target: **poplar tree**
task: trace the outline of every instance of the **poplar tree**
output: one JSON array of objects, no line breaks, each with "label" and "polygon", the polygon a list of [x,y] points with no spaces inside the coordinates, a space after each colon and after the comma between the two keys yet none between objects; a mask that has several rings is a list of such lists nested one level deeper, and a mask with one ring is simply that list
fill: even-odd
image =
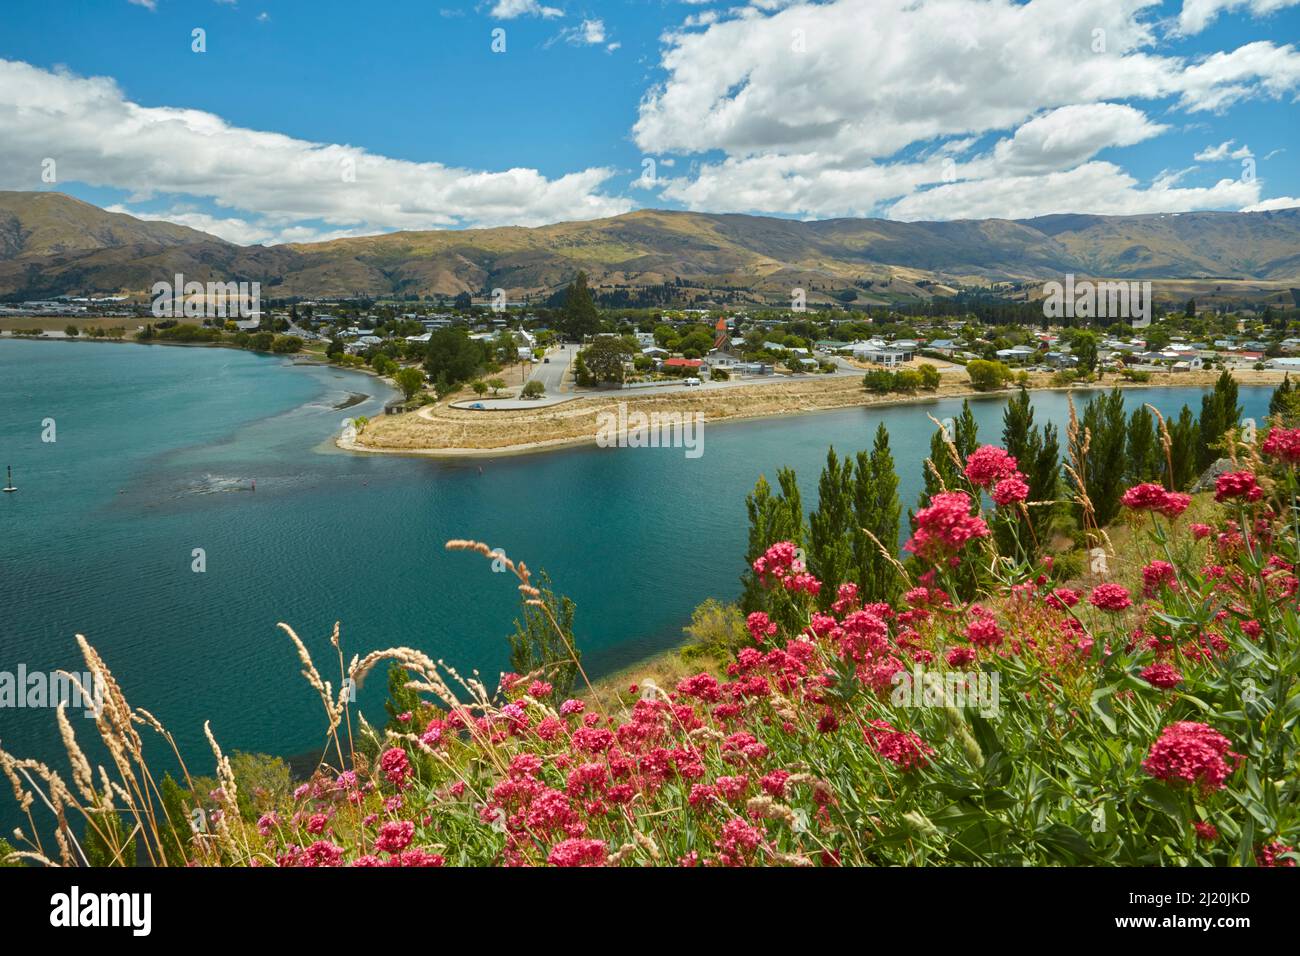
[{"label": "poplar tree", "polygon": [[1092,504],[1096,523],[1101,528],[1112,521],[1118,513],[1124,486],[1127,423],[1121,391],[1117,387],[1108,394],[1093,398],[1086,404],[1080,423],[1090,434],[1084,472],[1085,491]]},{"label": "poplar tree", "polygon": [[797,547],[803,547],[805,537],[803,508],[795,472],[787,467],[778,472],[779,493],[774,494],[765,476],[760,476],[752,493],[746,497],[746,505],[749,522],[749,531],[745,570],[742,575],[741,609],[747,614],[768,608],[767,593],[752,568],[752,563],[777,541],[789,540]]},{"label": "poplar tree", "polygon": [[1212,392],[1202,397],[1202,407],[1200,419],[1200,432],[1196,463],[1198,471],[1203,472],[1222,455],[1220,445],[1224,434],[1230,428],[1237,428],[1243,411],[1238,404],[1238,386],[1231,374],[1225,370],[1220,375]]},{"label": "poplar tree", "polygon": [[[857,454],[853,494],[854,519],[853,540],[854,563],[859,594],[864,602],[892,601],[899,593],[901,582],[895,566],[880,550],[880,545],[896,555],[900,530],[901,506],[898,494],[899,481],[890,447],[888,431],[882,422],[878,427],[871,452],[861,451]],[[865,532],[870,532],[880,544],[873,542]]]},{"label": "poplar tree", "polygon": [[[1022,387],[1008,403],[1003,415],[1003,445],[1015,459],[1029,487],[1029,501],[1051,501],[1057,499],[1059,480],[1059,441],[1056,428],[1050,423],[1040,430],[1034,423],[1034,414],[1028,391]],[[1035,557],[1041,546],[1035,543],[1042,541],[1051,518],[1052,508],[1040,507],[1028,509],[1029,517],[1019,514],[1014,534],[1030,558]],[[1012,545],[1010,527],[999,531],[999,543],[1005,553]]]},{"label": "poplar tree", "polygon": [[808,571],[823,584],[817,601],[824,610],[834,601],[836,588],[852,578],[854,502],[853,460],[847,457],[841,461],[832,446],[828,451],[827,462],[820,477],[818,507],[809,516],[809,545],[807,551]]},{"label": "poplar tree", "polygon": [[1164,467],[1163,452],[1156,432],[1155,418],[1144,404],[1133,411],[1129,419],[1125,460],[1125,478],[1128,485],[1160,480]]},{"label": "poplar tree", "polygon": [[1172,421],[1168,425],[1171,443],[1170,458],[1172,469],[1172,490],[1181,491],[1186,489],[1197,475],[1197,455],[1201,442],[1199,425],[1188,406],[1184,404],[1177,419]]}]

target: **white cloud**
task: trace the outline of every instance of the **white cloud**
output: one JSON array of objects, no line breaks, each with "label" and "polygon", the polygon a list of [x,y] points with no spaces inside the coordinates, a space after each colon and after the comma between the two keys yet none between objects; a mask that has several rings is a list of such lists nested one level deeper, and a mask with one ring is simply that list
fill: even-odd
[{"label": "white cloud", "polygon": [[608,42],[608,35],[603,19],[585,19],[579,26],[571,27],[561,31],[558,38],[575,46],[592,45],[605,45],[607,51],[611,52],[619,48],[621,44],[614,42]]},{"label": "white cloud", "polygon": [[[1148,189],[1139,188],[1136,180],[1114,164],[1094,161],[1070,170],[1035,176],[1009,176],[943,185],[903,198],[889,209],[890,218],[909,220],[989,218],[1028,218],[1055,213],[1082,212],[1117,215],[1171,212],[1211,208],[1238,208],[1258,201],[1259,183],[1225,178],[1209,188],[1174,188],[1159,180]],[[1087,197],[1084,206],[1080,206],[1080,197]]]},{"label": "white cloud", "polygon": [[538,16],[549,19],[564,16],[563,10],[542,5],[535,0],[497,0],[489,14],[494,19],[507,20],[525,16]]},{"label": "white cloud", "polygon": [[152,11],[156,11],[156,0],[128,0],[129,4],[140,6]]},{"label": "white cloud", "polygon": [[1178,19],[1177,31],[1185,36],[1199,33],[1222,13],[1245,9],[1254,17],[1266,16],[1279,10],[1298,4],[1300,0],[1184,0],[1181,12]]},{"label": "white cloud", "polygon": [[1252,212],[1267,211],[1300,207],[1300,198],[1290,197],[1277,197],[1265,200],[1243,208],[1239,211],[1246,212]]},{"label": "white cloud", "polygon": [[1130,106],[1108,103],[1067,105],[1036,117],[1019,127],[1012,138],[999,141],[993,152],[998,167],[1010,171],[1027,172],[1071,168],[1091,158],[1104,148],[1130,146],[1157,135],[1169,127],[1153,123],[1140,111]]},{"label": "white cloud", "polygon": [[[617,171],[593,167],[551,179],[528,167],[492,172],[392,159],[349,145],[311,142],[275,133],[237,127],[210,113],[188,109],[142,106],[126,99],[111,78],[81,78],[66,72],[51,72],[19,62],[0,60],[0,188],[33,189],[44,157],[56,159],[59,182],[75,181],[131,191],[133,203],[155,196],[201,196],[234,213],[224,227],[233,235],[249,235],[319,221],[329,228],[371,232],[470,225],[535,224],[615,215],[631,208],[631,201],[598,192]],[[355,169],[355,182],[344,181],[348,168]]]},{"label": "white cloud", "polygon": [[[1006,196],[1009,209],[1054,206],[1057,211],[1101,211],[1119,208],[1162,209],[1179,202],[1239,205],[1258,200],[1258,185],[1175,189],[1168,179],[1143,190],[1116,165],[1092,161],[1102,149],[1130,147],[1169,129],[1126,101],[1164,101],[1163,107],[1190,112],[1221,111],[1246,98],[1277,99],[1300,90],[1300,55],[1293,46],[1259,42],[1197,58],[1161,55],[1147,18],[1160,0],[832,0],[772,4],[773,12],[737,7],[701,30],[679,30],[664,37],[663,80],[645,94],[632,135],[646,154],[705,155],[688,176],[663,180],[663,197],[699,209],[784,213],[809,216],[870,214],[886,201],[895,214],[947,217],[968,213],[936,206],[938,196],[950,196],[999,216],[991,197]],[[957,165],[952,157],[967,153],[985,134],[1009,131],[987,154]],[[1041,190],[1018,200],[1015,189]],[[1087,187],[1113,191],[1114,195],[1093,195]]]},{"label": "white cloud", "polygon": [[1217,146],[1207,147],[1194,155],[1194,159],[1203,162],[1221,161],[1227,159],[1240,159],[1253,157],[1253,153],[1248,146],[1244,144],[1233,151],[1232,146],[1235,141],[1231,139],[1221,143]]}]

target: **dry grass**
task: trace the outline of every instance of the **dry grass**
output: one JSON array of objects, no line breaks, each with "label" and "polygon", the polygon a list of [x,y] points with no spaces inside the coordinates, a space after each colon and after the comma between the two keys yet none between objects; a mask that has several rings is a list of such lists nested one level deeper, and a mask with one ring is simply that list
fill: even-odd
[{"label": "dry grass", "polygon": [[[629,412],[702,413],[708,422],[795,414],[852,407],[885,405],[977,395],[963,374],[946,375],[935,393],[876,395],[866,393],[858,377],[842,376],[652,395],[634,391],[615,391],[576,399],[559,405],[513,411],[481,411],[453,408],[446,404],[427,406],[416,412],[371,420],[363,430],[353,450],[439,455],[460,455],[530,451],[595,441],[600,413],[617,413],[620,403],[625,403]],[[1218,372],[1158,373],[1146,384],[1104,380],[1101,386],[1140,387],[1165,386],[1209,387],[1217,377]],[[1234,375],[1242,385],[1273,384],[1281,380],[1282,372],[1235,371]],[[1040,373],[1030,376],[1030,388],[1051,388],[1050,375]]]}]

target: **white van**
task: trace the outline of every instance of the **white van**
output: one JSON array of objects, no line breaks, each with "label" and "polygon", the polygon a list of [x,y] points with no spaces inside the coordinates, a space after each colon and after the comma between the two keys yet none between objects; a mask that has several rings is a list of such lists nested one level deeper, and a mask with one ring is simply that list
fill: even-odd
[{"label": "white van", "polygon": [[684,384],[687,386],[700,386],[702,383],[701,379],[697,377],[688,377],[684,379]]}]

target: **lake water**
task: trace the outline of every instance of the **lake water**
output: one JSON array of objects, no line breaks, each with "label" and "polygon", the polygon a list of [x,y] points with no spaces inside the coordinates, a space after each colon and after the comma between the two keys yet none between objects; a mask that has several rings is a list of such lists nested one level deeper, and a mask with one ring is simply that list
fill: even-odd
[{"label": "lake water", "polygon": [[[603,674],[678,642],[691,611],[705,597],[737,595],[747,531],[744,497],[759,476],[793,465],[811,507],[828,444],[849,453],[869,446],[878,422],[889,427],[905,507],[916,499],[934,417],[956,415],[961,403],[951,400],[706,426],[703,456],[688,460],[680,449],[584,449],[462,462],[342,453],[331,442],[345,416],[377,414],[391,393],[370,376],[227,349],[2,340],[0,344],[0,467],[12,463],[18,494],[0,495],[0,671],[81,669],[73,635],[81,631],[99,648],[132,703],[156,713],[203,772],[211,771],[201,727],[207,718],[225,749],[296,754],[320,745],[323,723],[319,700],[301,678],[294,648],[274,625],[285,620],[304,638],[326,678],[336,680],[328,636],[340,619],[347,655],[393,645],[413,645],[460,668],[494,675],[509,663],[505,638],[519,609],[513,580],[476,555],[443,551],[448,538],[474,537],[550,573],[557,589],[577,601],[577,638],[592,673]],[[0,742],[17,754],[64,762],[50,710],[0,709]],[[1200,388],[1126,391],[1130,407],[1146,399],[1170,415],[1186,403],[1199,413]],[[1003,397],[972,402],[983,440],[1000,444]],[[1066,397],[1056,392],[1033,394],[1037,421],[1066,421]],[[359,698],[368,717],[382,723],[383,679],[372,679]],[[1246,415],[1263,418],[1271,389],[1242,388]],[[12,830],[12,800],[0,798],[0,823]],[[372,397],[344,412],[334,408],[357,391]],[[45,419],[54,419],[57,441],[41,441]],[[205,551],[206,571],[191,570],[195,548]],[[83,740],[94,729],[75,723]]]}]

